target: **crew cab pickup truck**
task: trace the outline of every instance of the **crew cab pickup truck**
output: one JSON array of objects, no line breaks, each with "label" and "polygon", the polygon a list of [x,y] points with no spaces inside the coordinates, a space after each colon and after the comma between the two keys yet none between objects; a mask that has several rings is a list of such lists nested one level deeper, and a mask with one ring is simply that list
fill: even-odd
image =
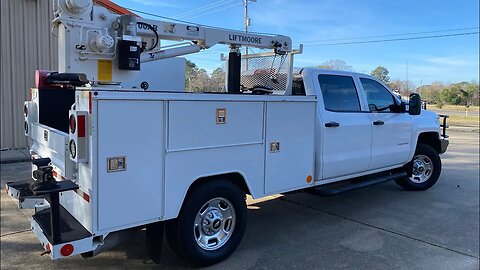
[{"label": "crew cab pickup truck", "polygon": [[[112,246],[120,239],[140,228],[146,227],[149,256],[157,262],[164,229],[168,242],[174,251],[185,259],[201,265],[216,263],[226,258],[235,250],[243,236],[247,222],[246,193],[255,198],[293,191],[304,191],[319,195],[332,195],[358,188],[393,180],[406,190],[425,190],[436,184],[441,172],[441,161],[439,155],[445,152],[448,145],[445,122],[441,125],[437,114],[421,109],[420,96],[413,94],[408,105],[400,99],[385,85],[369,75],[307,68],[295,76],[291,93],[283,95],[233,94],[214,94],[172,93],[117,89],[113,86],[79,86],[67,88],[40,82],[32,91],[32,100],[25,102],[25,132],[31,143],[34,183],[15,182],[7,184],[8,193],[19,200],[19,207],[36,207],[36,212],[32,219],[32,230],[53,260],[75,255],[93,256]],[[53,188],[44,185],[53,182]],[[331,189],[330,183],[338,184]]]}]

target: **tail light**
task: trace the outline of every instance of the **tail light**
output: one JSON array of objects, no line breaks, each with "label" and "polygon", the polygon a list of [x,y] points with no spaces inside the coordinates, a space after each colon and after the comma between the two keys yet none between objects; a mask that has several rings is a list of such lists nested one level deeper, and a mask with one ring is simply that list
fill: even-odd
[{"label": "tail light", "polygon": [[78,163],[83,162],[88,162],[88,147],[89,149],[87,131],[88,133],[88,112],[83,111],[69,110],[69,144],[68,146],[71,160]]},{"label": "tail light", "polygon": [[70,115],[69,121],[70,133],[74,134],[76,130],[76,120],[74,115]]},{"label": "tail light", "polygon": [[71,158],[74,159],[76,158],[76,154],[77,150],[75,140],[73,139],[71,139],[69,143],[69,149]]}]

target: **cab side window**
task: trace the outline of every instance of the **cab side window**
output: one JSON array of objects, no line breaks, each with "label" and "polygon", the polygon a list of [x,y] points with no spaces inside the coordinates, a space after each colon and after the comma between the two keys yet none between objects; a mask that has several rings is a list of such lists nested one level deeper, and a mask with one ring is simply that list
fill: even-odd
[{"label": "cab side window", "polygon": [[370,111],[381,112],[392,112],[395,107],[395,102],[394,98],[390,92],[383,86],[379,83],[371,79],[364,78],[360,78],[363,87],[366,94],[369,108]]},{"label": "cab side window", "polygon": [[360,111],[360,104],[357,92],[353,78],[349,76],[331,75],[320,75],[318,77],[326,110],[330,111],[343,112],[355,112]]}]

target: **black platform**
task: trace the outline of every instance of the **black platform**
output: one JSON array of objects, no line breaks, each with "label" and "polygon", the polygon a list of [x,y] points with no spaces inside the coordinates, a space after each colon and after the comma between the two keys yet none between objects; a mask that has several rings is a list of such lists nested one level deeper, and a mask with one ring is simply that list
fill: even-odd
[{"label": "black platform", "polygon": [[[78,240],[93,236],[65,209],[61,204],[59,208],[60,218],[60,226],[61,240],[59,244]],[[50,243],[54,243],[53,238],[51,234],[51,209],[49,208],[36,212],[32,217],[39,225],[42,230]]]},{"label": "black platform", "polygon": [[33,181],[31,180],[26,180],[28,181],[24,181],[10,182],[6,183],[6,187],[10,190],[16,190],[19,194],[15,194],[17,199],[21,200],[26,197],[34,197],[34,195],[31,189],[30,190],[30,186]]}]

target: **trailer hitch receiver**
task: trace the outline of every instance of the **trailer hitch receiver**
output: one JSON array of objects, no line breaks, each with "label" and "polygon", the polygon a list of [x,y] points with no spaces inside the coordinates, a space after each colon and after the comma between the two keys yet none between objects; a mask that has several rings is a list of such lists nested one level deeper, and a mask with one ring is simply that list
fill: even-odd
[{"label": "trailer hitch receiver", "polygon": [[33,175],[35,181],[29,187],[36,196],[48,197],[51,209],[50,216],[51,223],[50,234],[52,237],[52,244],[57,244],[62,242],[61,235],[60,205],[59,198],[59,193],[62,192],[78,189],[78,185],[69,180],[60,181],[56,181],[53,175],[53,167],[49,165],[51,162],[50,158],[34,159],[32,163],[37,166],[37,170],[34,170]]}]

